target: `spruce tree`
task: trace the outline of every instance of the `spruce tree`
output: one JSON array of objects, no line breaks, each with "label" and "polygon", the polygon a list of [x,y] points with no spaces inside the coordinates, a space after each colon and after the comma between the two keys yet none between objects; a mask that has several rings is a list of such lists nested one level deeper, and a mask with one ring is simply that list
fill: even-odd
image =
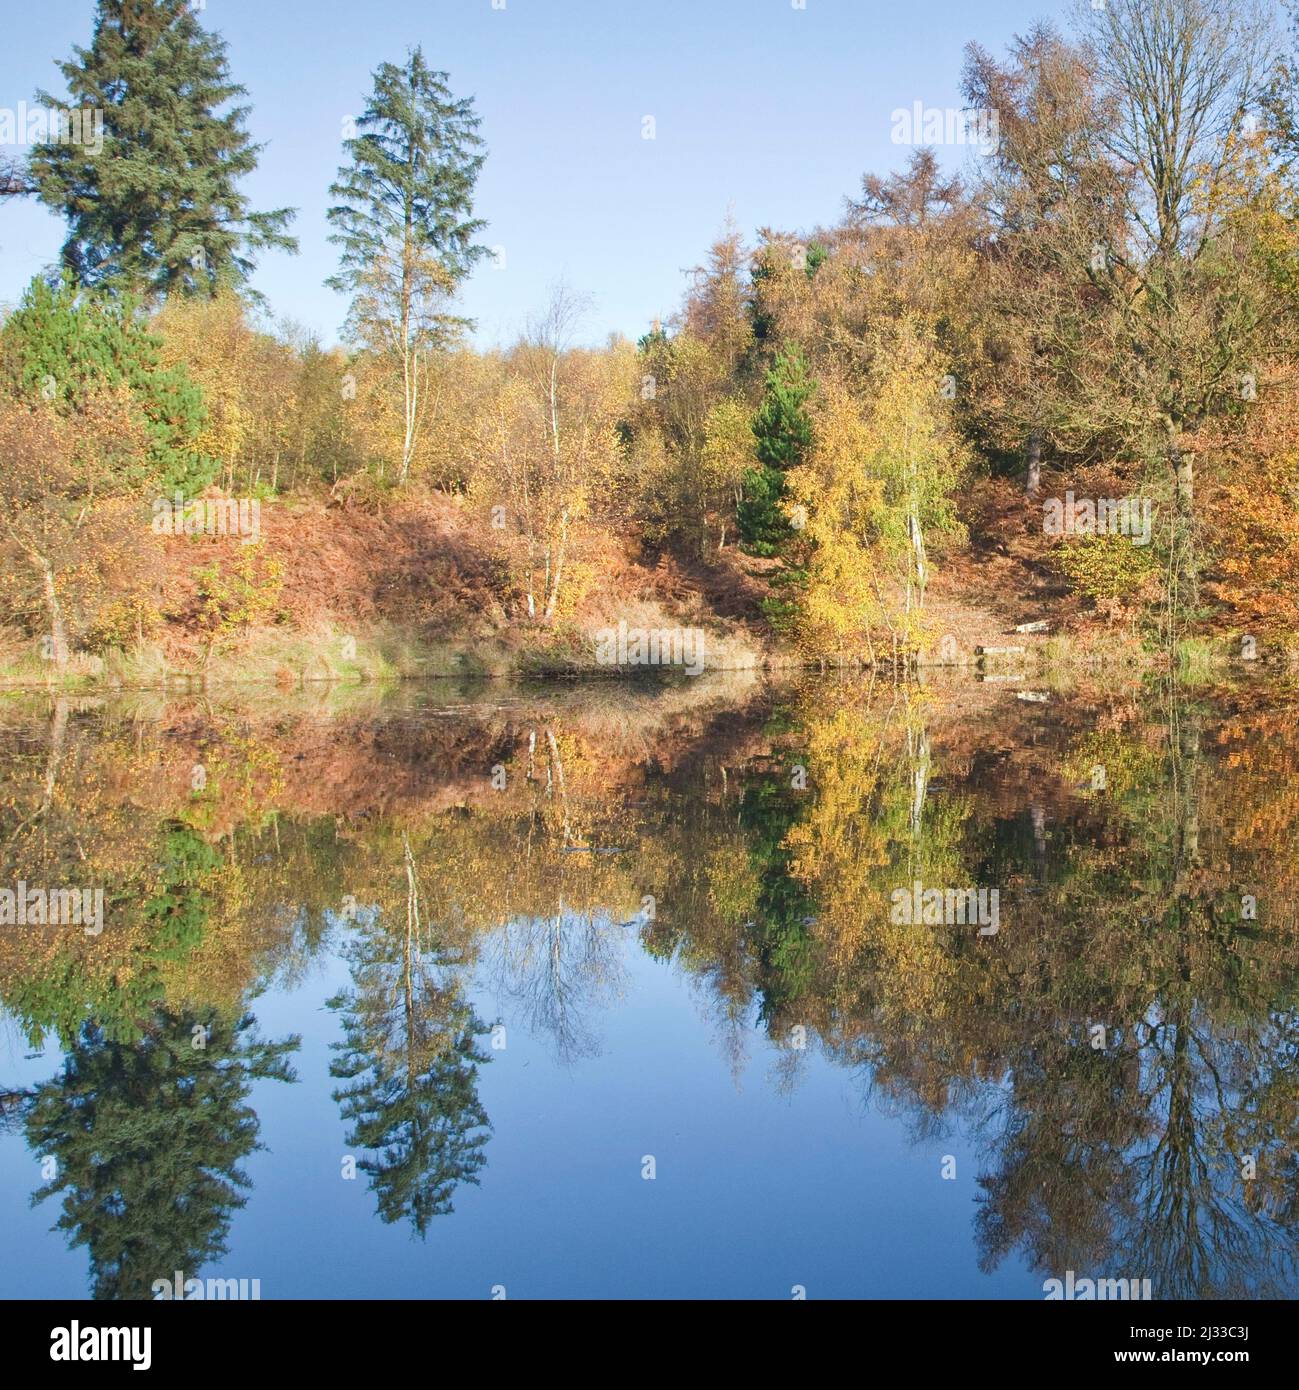
[{"label": "spruce tree", "polygon": [[478,1096],[478,1070],[492,1059],[477,1047],[477,1039],[489,1030],[462,995],[449,954],[435,938],[430,949],[420,949],[406,929],[394,930],[381,917],[357,933],[346,950],[355,986],[328,1001],[328,1007],[339,1012],[343,1033],[329,1074],[347,1083],[332,1093],[351,1129],[345,1142],[366,1151],[357,1167],[368,1175],[380,1218],[388,1224],[403,1219],[423,1238],[433,1217],[452,1211],[455,1191],[462,1183],[478,1184],[491,1124]]},{"label": "spruce tree", "polygon": [[243,126],[249,108],[228,103],[246,94],[229,76],[225,41],[200,26],[187,0],[99,0],[92,43],[59,66],[70,89],[66,105],[40,91],[36,99],[47,106],[103,112],[103,143],[54,139],[34,147],[28,168],[40,200],[66,217],[69,229],[61,262],[81,283],[134,291],[148,298],[176,292],[212,294],[221,284],[242,285],[253,271],[253,253],[273,246],[296,251],[296,242],[284,233],[294,211],[252,212],[237,183],[256,168],[260,151]]},{"label": "spruce tree", "polygon": [[[56,1159],[55,1175],[34,1192],[32,1204],[61,1198],[55,1229],[64,1233],[70,1246],[87,1249],[92,1297],[105,1300],[151,1298],[154,1282],[178,1270],[190,1278],[224,1255],[234,1214],[245,1205],[249,1179],[241,1163],[259,1148],[259,1119],[248,1102],[255,1081],[296,1082],[290,1059],[301,1043],[296,1036],[276,1042],[258,1038],[252,1016],[230,1016],[211,1011],[175,1013],[159,1009],[147,1021],[138,1043],[113,1042],[93,1019],[86,1020],[58,1075],[37,1088],[25,1115],[26,1139],[35,1154]],[[193,1043],[200,1028],[204,1045]]]},{"label": "spruce tree", "polygon": [[806,363],[796,345],[786,345],[767,376],[765,394],[752,423],[759,468],[746,470],[743,479],[743,498],[737,509],[737,524],[744,549],[755,556],[772,557],[782,554],[796,531],[783,505],[786,495],[786,473],[804,461],[813,441],[813,423],[804,406],[816,387],[808,375]]},{"label": "spruce tree", "polygon": [[330,194],[340,201],[327,212],[336,233],[330,239],[342,247],[339,273],[328,282],[334,288],[354,291],[376,258],[404,246],[432,252],[453,280],[459,282],[487,250],[473,241],[485,223],[472,217],[473,189],[485,157],[471,98],[455,99],[447,85],[448,73],[430,70],[418,46],[401,66],[385,62],[375,71],[373,92],[366,110],[356,122],[356,135],[343,143],[351,163],[341,168]]},{"label": "spruce tree", "polygon": [[393,356],[401,374],[404,421],[400,478],[406,478],[420,431],[427,355],[451,340],[466,321],[445,312],[450,296],[487,249],[474,240],[486,223],[473,217],[473,192],[484,158],[471,98],[455,99],[447,84],[447,73],[430,69],[417,46],[401,66],[385,62],[375,71],[372,98],[344,147],[350,162],[341,168],[329,192],[337,201],[327,214],[334,231],[330,239],[341,247],[340,270],[325,283],[353,296],[348,332],[364,346]]},{"label": "spruce tree", "polygon": [[122,389],[129,393],[133,411],[150,443],[138,484],[193,493],[211,481],[216,463],[199,455],[196,444],[207,415],[201,392],[182,366],[162,367],[159,340],[140,316],[131,297],[78,290],[66,273],[56,285],[35,279],[0,330],[0,385],[16,396],[32,402],[42,401],[60,414],[76,416],[97,392]]}]

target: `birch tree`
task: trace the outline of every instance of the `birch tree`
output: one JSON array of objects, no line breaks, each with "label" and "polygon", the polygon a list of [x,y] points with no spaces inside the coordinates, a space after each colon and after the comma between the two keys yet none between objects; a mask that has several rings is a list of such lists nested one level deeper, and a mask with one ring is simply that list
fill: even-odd
[{"label": "birch tree", "polygon": [[483,426],[483,467],[478,486],[483,499],[523,541],[520,581],[529,621],[551,624],[556,619],[577,529],[599,508],[607,508],[623,453],[616,428],[629,407],[635,363],[632,347],[618,340],[603,352],[573,346],[586,305],[582,298],[562,285],[554,290],[546,310],[530,324],[524,338],[505,356],[501,388]]}]

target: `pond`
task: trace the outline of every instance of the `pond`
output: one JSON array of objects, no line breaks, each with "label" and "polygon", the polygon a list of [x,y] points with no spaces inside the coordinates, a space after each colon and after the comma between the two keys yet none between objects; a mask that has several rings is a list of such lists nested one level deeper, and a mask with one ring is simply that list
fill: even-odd
[{"label": "pond", "polygon": [[1036,690],[963,678],[917,685],[821,678],[771,684],[752,675],[659,685],[459,686],[445,683],[200,696],[10,697],[0,707],[0,882],[15,906],[0,929],[0,1215],[6,1235],[0,1297],[519,1298],[1044,1298],[1088,1280],[1133,1280],[1153,1298],[1296,1295],[1299,1087],[1299,733],[1292,690],[1262,683],[1192,690],[1166,680]]}]

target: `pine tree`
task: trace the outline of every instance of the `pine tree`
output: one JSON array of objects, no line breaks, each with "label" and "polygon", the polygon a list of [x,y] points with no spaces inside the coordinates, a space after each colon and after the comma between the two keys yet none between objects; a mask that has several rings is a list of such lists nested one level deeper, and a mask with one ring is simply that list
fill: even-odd
[{"label": "pine tree", "polygon": [[478,1184],[491,1125],[478,1097],[478,1072],[491,1058],[477,1048],[477,1038],[488,1031],[463,996],[447,954],[436,942],[426,951],[413,938],[409,923],[418,919],[418,905],[392,930],[381,917],[358,933],[346,949],[355,988],[332,998],[327,1006],[340,1012],[343,1033],[329,1074],[348,1083],[333,1092],[344,1119],[352,1126],[346,1142],[367,1151],[357,1167],[368,1175],[380,1218],[389,1223],[405,1218],[422,1238],[434,1216],[452,1211],[454,1193],[461,1183]]},{"label": "pine tree", "polygon": [[[187,0],[99,0],[92,43],[59,66],[68,84],[70,110],[103,113],[102,141],[52,139],[33,148],[29,169],[40,200],[65,216],[70,226],[61,261],[84,284],[131,290],[148,297],[178,292],[212,293],[222,284],[241,285],[253,271],[253,252],[274,247],[297,251],[297,242],[284,233],[294,211],[252,212],[236,184],[256,167],[260,150],[244,128],[247,106],[223,107],[246,92],[229,78],[225,41],[200,27]],[[53,108],[60,104],[42,91],[36,99]]]},{"label": "pine tree", "polygon": [[79,291],[66,274],[56,286],[35,279],[0,331],[0,384],[22,399],[45,402],[60,415],[75,417],[86,409],[95,393],[124,389],[129,395],[131,410],[149,442],[146,480],[167,492],[177,488],[191,493],[209,483],[216,466],[199,455],[196,445],[206,414],[201,392],[181,366],[166,368],[160,362],[160,342],[139,316],[130,297]]},{"label": "pine tree", "polygon": [[750,554],[767,557],[779,555],[796,533],[786,506],[786,472],[804,462],[813,442],[813,422],[804,407],[816,387],[808,375],[806,362],[796,346],[789,345],[779,354],[767,378],[765,395],[752,423],[759,468],[746,470],[743,482],[744,499],[737,508],[737,520],[742,543]]},{"label": "pine tree", "polygon": [[487,250],[474,239],[486,223],[472,217],[473,190],[484,159],[472,99],[454,99],[445,73],[429,69],[418,46],[401,66],[385,62],[376,70],[370,104],[356,123],[357,134],[343,143],[349,159],[329,191],[338,201],[327,213],[335,232],[330,239],[342,248],[339,271],[326,284],[353,296],[348,328],[354,340],[391,356],[401,371],[404,418],[401,476],[405,481],[423,421],[423,395],[428,353],[446,345],[466,323],[445,311],[452,293]]},{"label": "pine tree", "polygon": [[259,1119],[247,1101],[256,1080],[296,1081],[289,1059],[301,1043],[296,1036],[275,1043],[257,1037],[252,1016],[224,1016],[213,1011],[173,1014],[159,1009],[135,1044],[113,1042],[93,1020],[86,1021],[58,1076],[38,1087],[25,1116],[26,1138],[34,1153],[56,1160],[55,1175],[33,1193],[33,1205],[60,1196],[62,1206],[55,1227],[88,1252],[91,1292],[96,1299],[148,1299],[154,1282],[179,1270],[191,1277],[223,1255],[234,1214],[245,1205],[249,1179],[240,1164],[258,1148]]}]

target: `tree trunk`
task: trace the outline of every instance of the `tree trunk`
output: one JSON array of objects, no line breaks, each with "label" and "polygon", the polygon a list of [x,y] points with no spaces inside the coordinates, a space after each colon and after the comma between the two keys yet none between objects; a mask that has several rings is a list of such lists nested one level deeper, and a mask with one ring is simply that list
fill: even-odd
[{"label": "tree trunk", "polygon": [[926,731],[922,728],[916,737],[908,730],[908,746],[911,765],[912,789],[910,816],[910,827],[912,835],[917,839],[920,835],[930,769],[930,748]]},{"label": "tree trunk", "polygon": [[553,620],[565,562],[568,522],[568,513],[566,507],[561,514],[561,524],[560,535],[555,554],[555,562],[552,574],[548,565],[547,581],[548,589],[543,621],[548,624]]},{"label": "tree trunk", "polygon": [[408,889],[407,898],[407,924],[403,955],[404,1016],[406,1039],[407,1082],[410,1095],[414,1093],[417,1075],[416,1058],[416,1031],[413,975],[414,957],[420,929],[418,888],[412,852],[407,834],[403,832],[404,857]]},{"label": "tree trunk", "polygon": [[1199,772],[1201,741],[1200,717],[1184,710],[1181,715],[1179,728],[1170,726],[1169,739],[1174,743],[1176,756],[1175,769],[1178,813],[1177,842],[1179,850],[1177,891],[1183,891],[1182,875],[1192,874],[1201,867],[1199,839]]},{"label": "tree trunk", "polygon": [[1194,452],[1181,447],[1180,434],[1170,429],[1168,445],[1169,462],[1175,478],[1174,603],[1170,613],[1173,623],[1172,632],[1177,631],[1178,616],[1194,610],[1198,599],[1198,559],[1196,552],[1194,529]]},{"label": "tree trunk", "polygon": [[407,482],[414,447],[415,427],[415,415],[418,405],[418,382],[415,375],[418,369],[417,360],[411,360],[409,355],[404,370],[405,398],[405,414],[403,447],[399,483],[403,485]]},{"label": "tree trunk", "polygon": [[913,509],[908,518],[908,527],[914,558],[914,570],[916,590],[916,609],[923,609],[927,582],[927,561],[922,529],[917,511]]},{"label": "tree trunk", "polygon": [[68,660],[68,647],[66,629],[56,590],[52,568],[44,559],[41,560],[43,593],[50,621],[51,659],[59,669],[66,667]]},{"label": "tree trunk", "polygon": [[52,803],[57,780],[58,769],[61,763],[64,751],[69,714],[69,704],[66,698],[56,698],[51,730],[50,748],[47,764],[41,810],[42,815]]},{"label": "tree trunk", "polygon": [[413,299],[412,271],[413,239],[413,213],[408,205],[406,212],[402,259],[400,338],[403,364],[404,408],[404,432],[399,483],[403,486],[407,481],[414,448],[417,421],[419,384],[418,377],[418,348],[411,348],[411,326]]},{"label": "tree trunk", "polygon": [[567,848],[572,842],[572,836],[562,760],[556,737],[552,726],[547,726],[545,733],[548,752],[548,786],[553,778],[559,793],[561,807],[563,844]]},{"label": "tree trunk", "polygon": [[1037,881],[1042,884],[1046,883],[1047,869],[1046,815],[1044,804],[1040,802],[1032,802],[1030,806],[1030,817],[1033,831],[1036,874]]},{"label": "tree trunk", "polygon": [[1035,498],[1039,494],[1041,482],[1041,435],[1036,429],[1029,434],[1027,446],[1025,492],[1028,497]]},{"label": "tree trunk", "polygon": [[1189,517],[1193,509],[1194,493],[1194,453],[1182,450],[1177,444],[1172,444],[1172,463],[1176,478],[1177,498],[1179,511]]}]

